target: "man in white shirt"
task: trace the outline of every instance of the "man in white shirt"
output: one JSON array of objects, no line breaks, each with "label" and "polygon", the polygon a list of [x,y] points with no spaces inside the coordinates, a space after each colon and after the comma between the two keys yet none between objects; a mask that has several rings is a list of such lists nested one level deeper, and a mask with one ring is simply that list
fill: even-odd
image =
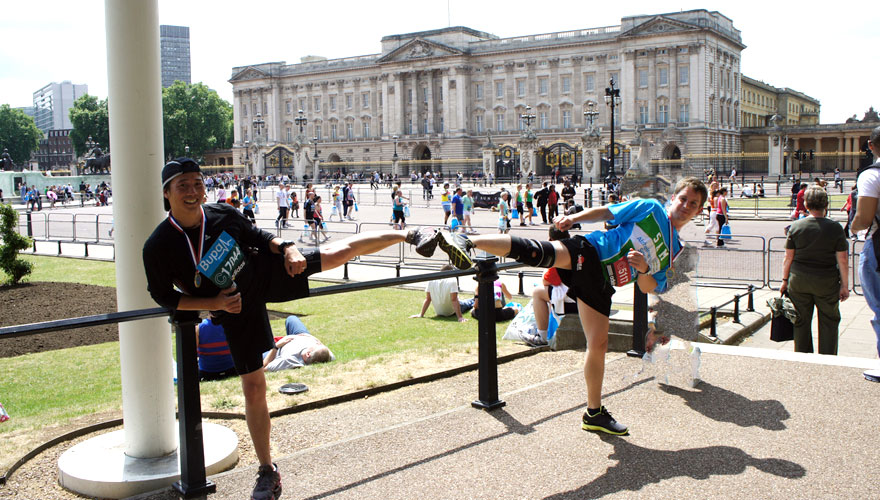
[{"label": "man in white shirt", "polygon": [[[450,316],[455,314],[459,322],[464,322],[468,320],[462,315],[474,307],[474,299],[461,300],[458,298],[459,290],[457,278],[447,278],[430,281],[426,287],[426,296],[420,314],[410,316],[410,318],[423,318],[430,304],[433,304],[436,316]],[[454,269],[452,265],[446,264],[440,270],[445,271]]]},{"label": "man in white shirt", "polygon": [[[880,357],[880,270],[877,253],[874,247],[872,236],[878,229],[880,222],[877,217],[878,199],[880,199],[880,127],[876,127],[871,132],[868,145],[874,156],[875,161],[871,166],[860,168],[857,176],[858,198],[856,206],[856,213],[853,219],[851,227],[852,232],[856,233],[867,229],[864,239],[865,243],[860,255],[859,264],[859,273],[862,289],[867,303],[874,315],[871,321],[877,340],[877,350]],[[864,371],[865,378],[871,381],[880,382],[880,368]]]},{"label": "man in white shirt", "polygon": [[276,193],[276,200],[279,214],[276,220],[276,227],[287,228],[287,224],[289,207],[289,193],[284,183],[281,183],[277,192]]},{"label": "man in white shirt", "polygon": [[328,347],[315,337],[311,335],[306,327],[298,317],[291,315],[286,319],[285,326],[287,335],[275,341],[276,347],[264,354],[263,364],[265,371],[277,371],[302,367],[309,364],[333,361],[335,357]]}]

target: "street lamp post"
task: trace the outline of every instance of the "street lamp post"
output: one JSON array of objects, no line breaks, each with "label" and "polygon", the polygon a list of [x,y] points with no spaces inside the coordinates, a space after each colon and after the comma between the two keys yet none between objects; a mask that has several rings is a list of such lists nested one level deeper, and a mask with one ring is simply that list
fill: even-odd
[{"label": "street lamp post", "polygon": [[304,117],[304,112],[301,108],[298,112],[298,116],[294,119],[294,123],[299,127],[299,134],[303,136],[303,131],[304,127],[307,123],[307,118]]},{"label": "street lamp post", "polygon": [[600,113],[596,109],[597,103],[591,100],[587,102],[583,112],[585,119],[585,129],[589,129],[593,125],[595,117]]},{"label": "street lamp post", "polygon": [[313,181],[318,183],[319,168],[318,151],[318,147],[319,139],[316,135],[312,140],[313,150],[314,150],[313,155]]},{"label": "street lamp post", "polygon": [[615,129],[615,107],[619,106],[620,102],[620,92],[619,88],[615,88],[615,83],[613,77],[609,81],[610,86],[605,88],[605,97],[606,105],[609,105],[611,110],[610,119],[610,140],[611,142],[609,156],[610,160],[608,180],[612,179],[615,175],[615,141],[614,137]]},{"label": "street lamp post", "polygon": [[190,148],[187,144],[184,149],[185,149],[185,156],[188,157],[189,157],[190,152]]},{"label": "street lamp post", "polygon": [[527,105],[524,113],[520,115],[520,119],[524,122],[526,126],[526,130],[531,130],[531,124],[536,118],[535,114],[531,113],[531,106]]},{"label": "street lamp post", "polygon": [[397,145],[399,137],[397,135],[393,135],[392,138],[394,146],[394,149],[392,157],[392,177],[395,175],[399,175],[398,168],[398,163],[399,157],[397,151]]},{"label": "street lamp post", "polygon": [[264,140],[262,134],[262,130],[265,125],[265,122],[262,118],[261,113],[257,113],[253,121],[253,126],[255,134],[255,141],[254,146],[255,150],[254,159],[255,166],[259,160],[258,156],[259,146]]},{"label": "street lamp post", "polygon": [[251,167],[250,166],[249,151],[250,141],[246,140],[244,144],[245,146],[245,166],[249,174],[253,174],[254,173]]}]

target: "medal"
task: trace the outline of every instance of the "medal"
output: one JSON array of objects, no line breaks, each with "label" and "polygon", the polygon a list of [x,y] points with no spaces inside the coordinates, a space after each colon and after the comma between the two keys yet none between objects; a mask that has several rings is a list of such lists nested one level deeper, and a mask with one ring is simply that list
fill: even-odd
[{"label": "medal", "polygon": [[198,265],[202,257],[204,250],[206,223],[206,217],[203,208],[200,208],[202,217],[202,221],[200,231],[200,238],[198,251],[198,255],[196,255],[195,248],[188,235],[169,212],[168,221],[186,238],[195,269],[195,274],[193,283],[196,288],[199,288],[201,284],[201,274]]},{"label": "medal", "polygon": [[[679,251],[673,254],[672,258],[668,267],[665,273],[667,280],[671,280],[675,275],[674,262],[683,249],[680,245]],[[669,245],[669,249],[673,250],[673,245],[675,240],[674,228],[670,219],[669,224],[669,232],[670,236]]]}]

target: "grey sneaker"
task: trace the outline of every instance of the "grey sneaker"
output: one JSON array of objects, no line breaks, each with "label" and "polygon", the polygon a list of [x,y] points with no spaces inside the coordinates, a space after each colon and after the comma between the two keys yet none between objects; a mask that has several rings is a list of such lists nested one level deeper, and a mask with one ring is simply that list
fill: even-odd
[{"label": "grey sneaker", "polygon": [[597,414],[591,415],[588,411],[584,413],[582,421],[582,429],[585,430],[603,432],[614,435],[628,435],[628,428],[615,420],[603,405]]},{"label": "grey sneaker", "polygon": [[866,380],[874,382],[880,382],[880,369],[874,369],[870,370],[863,371],[863,374]]},{"label": "grey sneaker", "polygon": [[468,254],[474,247],[473,242],[465,235],[456,233],[452,233],[445,231],[438,231],[438,244],[441,250],[447,254],[453,266],[461,270],[469,269],[473,266],[473,262]]},{"label": "grey sneaker", "polygon": [[256,483],[252,493],[251,500],[276,500],[281,497],[282,488],[280,475],[277,470],[277,466],[273,465],[261,465],[258,470],[258,475]]},{"label": "grey sneaker", "polygon": [[405,242],[414,246],[417,253],[425,257],[431,257],[434,253],[438,243],[439,233],[435,229],[429,228],[417,228],[409,230],[405,239]]}]

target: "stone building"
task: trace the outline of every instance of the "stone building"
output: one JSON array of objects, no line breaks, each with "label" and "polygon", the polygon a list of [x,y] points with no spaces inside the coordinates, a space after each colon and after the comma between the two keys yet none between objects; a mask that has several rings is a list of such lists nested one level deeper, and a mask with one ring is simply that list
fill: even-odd
[{"label": "stone building", "polygon": [[[715,11],[695,10],[682,12],[624,17],[618,26],[504,38],[462,26],[383,37],[380,53],[329,60],[314,56],[304,58],[299,64],[265,63],[233,68],[234,163],[255,162],[249,167],[257,174],[289,169],[296,175],[311,174],[316,157],[325,170],[390,171],[395,151],[403,162],[399,173],[429,169],[446,171],[493,168],[483,155],[495,158],[496,175],[509,175],[521,169],[543,175],[558,167],[565,174],[598,166],[584,150],[589,141],[604,155],[610,140],[610,107],[605,104],[606,87],[612,79],[621,99],[614,119],[619,166],[624,168],[632,148],[639,144],[649,147],[653,159],[740,152],[740,54],[744,47],[739,31],[727,17]],[[587,133],[586,107],[590,101],[597,102],[599,138]]]},{"label": "stone building", "polygon": [[773,86],[746,76],[742,76],[742,117],[741,126],[745,128],[770,126],[770,118],[776,114],[780,116],[784,125],[808,126],[818,124],[821,105],[819,100],[789,88],[777,88]]}]

